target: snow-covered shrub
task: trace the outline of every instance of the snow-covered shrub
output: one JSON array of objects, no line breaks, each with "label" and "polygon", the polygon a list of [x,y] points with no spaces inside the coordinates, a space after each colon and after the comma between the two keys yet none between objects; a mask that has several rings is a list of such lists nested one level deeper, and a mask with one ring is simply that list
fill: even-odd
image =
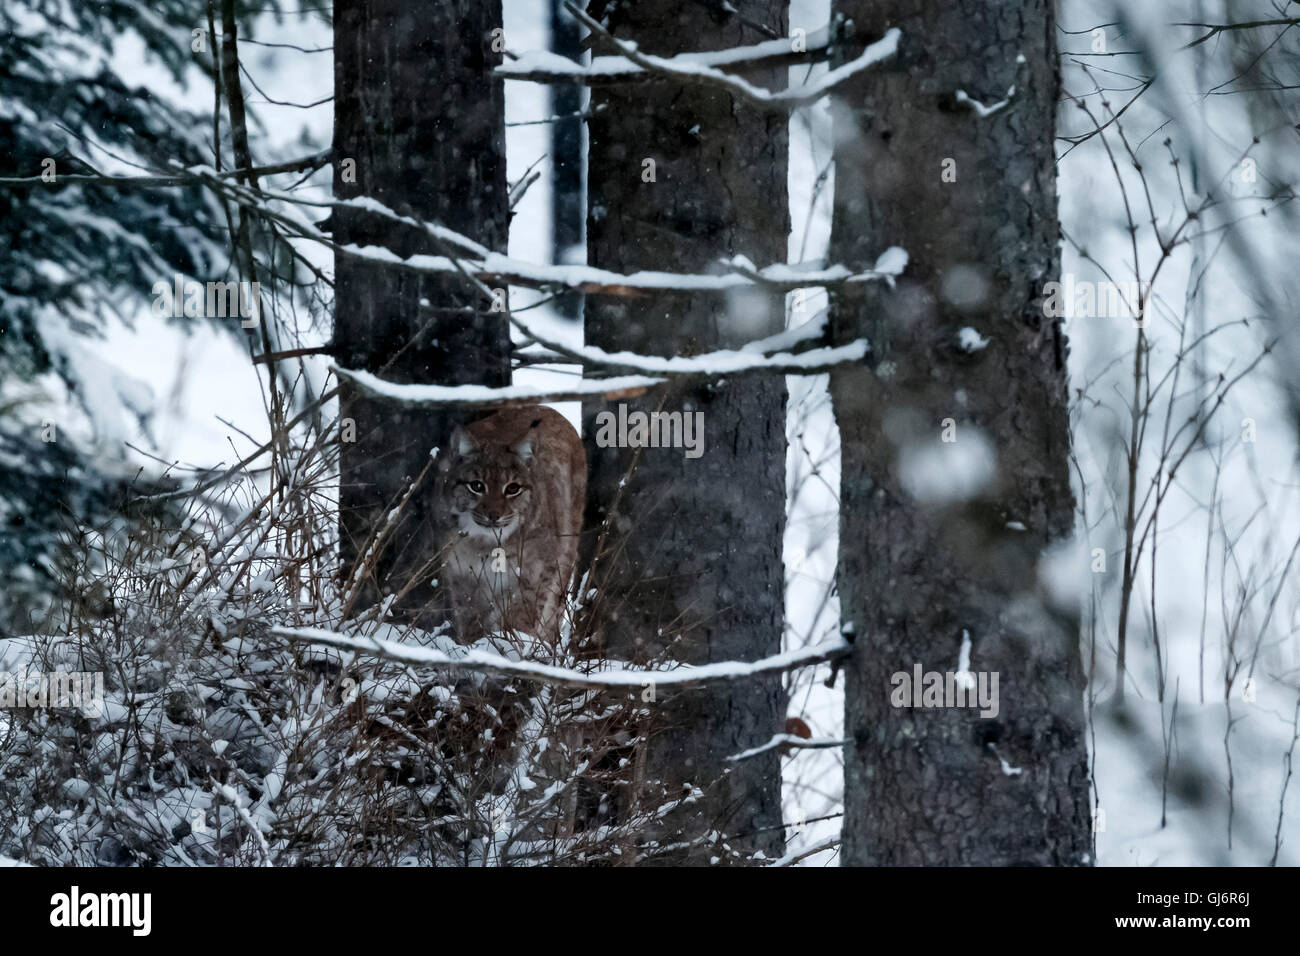
[{"label": "snow-covered shrub", "polygon": [[[458,672],[453,667],[415,666],[290,639],[274,629],[312,627],[437,649],[454,657],[483,649],[515,659],[535,652],[499,641],[460,646],[443,628],[425,632],[392,621],[383,605],[341,619],[352,595],[337,583],[330,476],[334,458],[326,443],[281,453],[276,491],[244,472],[210,476],[184,497],[172,496],[180,517],[77,533],[64,540],[73,598],[51,628],[0,644],[0,671],[102,673],[103,706],[82,709],[0,708],[0,854],[40,865],[469,865],[562,863],[611,859],[646,816],[623,812],[617,826],[610,822],[640,714],[637,699]],[[562,650],[545,660],[593,671],[599,663],[577,660]]]}]

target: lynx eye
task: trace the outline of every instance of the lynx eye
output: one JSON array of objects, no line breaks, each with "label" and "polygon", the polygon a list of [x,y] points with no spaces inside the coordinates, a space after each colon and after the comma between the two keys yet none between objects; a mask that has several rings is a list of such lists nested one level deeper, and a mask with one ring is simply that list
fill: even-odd
[{"label": "lynx eye", "polygon": [[478,480],[474,480],[466,483],[472,494],[477,495],[481,495],[485,493],[486,487],[482,481]]},{"label": "lynx eye", "polygon": [[523,489],[521,485],[515,482],[510,482],[504,487],[503,492],[506,497],[514,497],[520,494]]}]

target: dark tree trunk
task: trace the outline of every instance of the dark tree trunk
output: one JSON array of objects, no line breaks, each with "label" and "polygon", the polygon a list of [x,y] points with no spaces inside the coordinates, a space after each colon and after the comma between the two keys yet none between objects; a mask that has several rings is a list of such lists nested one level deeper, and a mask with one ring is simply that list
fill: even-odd
[{"label": "dark tree trunk", "polygon": [[[566,252],[582,243],[585,200],[582,171],[583,121],[578,114],[582,107],[584,91],[581,85],[560,83],[551,87],[551,112],[556,118],[551,124],[552,200],[552,236],[555,262],[564,262]],[[551,0],[551,51],[574,61],[581,58],[581,30],[577,22],[563,7],[563,0]],[[577,292],[557,296],[553,307],[562,314],[576,319],[580,313],[581,297]]]},{"label": "dark tree trunk", "polygon": [[[1043,285],[1060,274],[1053,140],[1058,88],[1054,17],[1051,0],[994,0],[974,6],[915,0],[853,0],[836,4],[863,40],[897,25],[903,36],[897,61],[846,90],[837,107],[836,195],[831,260],[866,267],[885,246],[902,245],[912,258],[896,292],[879,287],[836,299],[831,321],[838,342],[866,336],[874,347],[870,363],[832,374],[832,392],[842,438],[841,614],[856,643],[847,671],[844,862],[848,864],[1083,864],[1090,859],[1089,797],[1077,614],[1051,610],[1036,582],[1043,550],[1072,534],[1075,507],[1067,470],[1070,447],[1064,336],[1041,312]],[[964,631],[971,641],[970,671],[999,674],[999,713],[986,720],[973,708],[910,709],[891,705],[897,672],[956,671]],[[966,463],[978,462],[981,434],[995,457],[991,477],[982,490],[955,500],[925,486],[954,486]],[[1015,84],[1010,104],[985,117],[955,96],[959,90],[991,107]],[[983,349],[963,350],[958,336],[969,326],[989,341]]]},{"label": "dark tree trunk", "polygon": [[[339,0],[334,11],[335,98],[334,189],[337,197],[369,196],[404,214],[447,225],[492,248],[504,251],[508,227],[503,88],[490,74],[502,56],[492,50],[492,31],[502,25],[500,0]],[[490,302],[458,280],[421,277],[377,266],[341,254],[336,257],[334,354],[343,367],[374,371],[397,383],[509,384],[509,329],[504,313],[489,313]],[[356,421],[356,442],[341,445],[340,531],[342,567],[349,576],[370,535],[450,434],[450,414],[424,409],[404,409],[370,399],[344,387],[339,416]],[[381,558],[377,580],[367,587],[365,603],[373,603],[379,593],[395,592],[438,551],[439,531],[428,477],[408,507],[392,545]],[[340,211],[333,217],[335,236],[342,243],[386,245],[403,255],[440,251],[419,234],[400,234],[382,221]],[[426,582],[411,592],[407,608],[442,606]],[[348,182],[346,159],[355,160],[355,182]]]},{"label": "dark tree trunk", "polygon": [[[783,623],[782,541],[785,511],[785,386],[781,376],[740,378],[711,387],[657,393],[650,399],[628,403],[629,409],[703,412],[706,438],[702,457],[686,460],[682,449],[597,448],[594,417],[604,406],[586,408],[586,431],[591,474],[587,527],[598,530],[618,502],[590,584],[600,592],[592,614],[610,656],[643,661],[664,657],[693,663],[761,657],[780,652]],[[717,91],[668,83],[592,90],[588,158],[588,254],[591,265],[614,270],[711,271],[721,257],[744,254],[757,263],[785,260],[787,117],[756,112]],[[656,801],[655,780],[676,797],[687,782],[705,790],[705,799],[670,817],[662,829],[644,835],[645,841],[686,841],[719,830],[737,852],[782,853],[779,756],[774,752],[734,765],[726,757],[766,741],[783,728],[785,697],[778,679],[681,694],[658,693],[651,710],[651,743],[636,759],[643,800]],[[585,340],[604,349],[681,356],[738,344],[779,330],[783,324],[782,297],[763,294],[731,301],[703,295],[588,299]],[[759,42],[765,38],[725,13],[677,0],[645,0],[600,12],[613,35],[660,55]],[[714,855],[735,862],[712,844],[669,856],[645,854],[645,862],[707,863]],[[785,4],[772,0],[745,5],[748,15],[784,33]],[[586,549],[589,558],[599,531],[589,529]],[[635,459],[636,465],[624,488],[619,485]]]}]

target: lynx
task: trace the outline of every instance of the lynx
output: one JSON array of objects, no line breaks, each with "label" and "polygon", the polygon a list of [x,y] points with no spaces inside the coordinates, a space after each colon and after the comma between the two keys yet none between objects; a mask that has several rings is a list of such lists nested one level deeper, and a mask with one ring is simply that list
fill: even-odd
[{"label": "lynx", "polygon": [[548,407],[508,408],[453,432],[448,455],[442,459],[444,506],[450,527],[445,572],[458,638],[467,642],[495,632],[526,634],[554,645],[559,641],[568,588],[575,568],[586,490],[586,458],[580,436],[561,414]]}]

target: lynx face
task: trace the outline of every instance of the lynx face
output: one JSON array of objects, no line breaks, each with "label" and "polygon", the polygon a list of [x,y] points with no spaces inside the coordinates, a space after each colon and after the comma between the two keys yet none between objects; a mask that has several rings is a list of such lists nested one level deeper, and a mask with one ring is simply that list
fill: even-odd
[{"label": "lynx face", "polygon": [[528,465],[532,458],[530,438],[509,447],[492,443],[477,443],[465,433],[458,433],[454,438],[457,456],[448,477],[449,511],[456,521],[457,528],[471,537],[495,542],[507,540],[519,527],[531,508],[533,491]]}]

